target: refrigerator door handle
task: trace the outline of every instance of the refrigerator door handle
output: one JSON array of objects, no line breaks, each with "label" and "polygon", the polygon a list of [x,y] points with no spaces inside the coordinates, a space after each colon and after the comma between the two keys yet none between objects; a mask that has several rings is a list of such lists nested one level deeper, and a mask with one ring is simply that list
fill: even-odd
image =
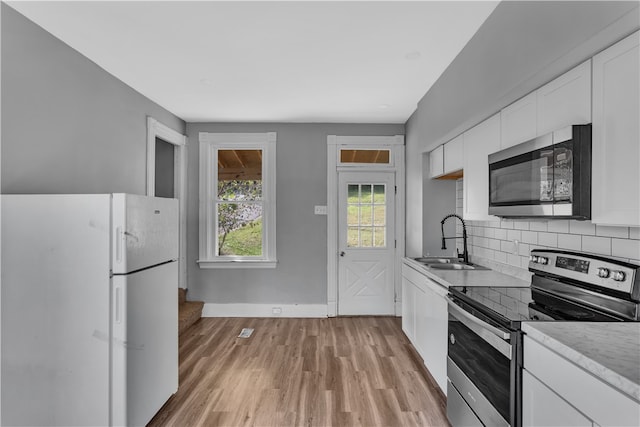
[{"label": "refrigerator door handle", "polygon": [[115,232],[116,240],[115,245],[116,243],[116,262],[120,263],[121,261],[122,263],[122,242],[124,237],[123,232],[121,227],[117,227]]},{"label": "refrigerator door handle", "polygon": [[114,294],[114,311],[115,311],[114,315],[115,323],[119,324],[122,323],[122,292],[120,287],[118,286],[119,287],[115,287]]}]

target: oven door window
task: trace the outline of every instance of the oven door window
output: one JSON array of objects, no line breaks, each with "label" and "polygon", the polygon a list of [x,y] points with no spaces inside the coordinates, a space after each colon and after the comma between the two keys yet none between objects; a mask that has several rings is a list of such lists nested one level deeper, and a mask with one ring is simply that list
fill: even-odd
[{"label": "oven door window", "polygon": [[502,416],[506,420],[510,419],[510,378],[511,362],[508,358],[450,314],[448,326],[450,339],[453,333],[454,338],[449,340],[448,349],[448,355],[452,360],[464,373],[490,402]]}]

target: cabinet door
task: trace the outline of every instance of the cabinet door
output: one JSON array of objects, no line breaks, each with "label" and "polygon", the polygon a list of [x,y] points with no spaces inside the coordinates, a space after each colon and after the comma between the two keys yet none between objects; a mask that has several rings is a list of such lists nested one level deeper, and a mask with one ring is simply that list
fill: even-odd
[{"label": "cabinet door", "polygon": [[501,143],[500,147],[504,149],[537,137],[537,93],[533,92],[505,108],[501,112]]},{"label": "cabinet door", "polygon": [[591,123],[591,59],[559,77],[537,90],[537,118],[538,122],[537,131],[538,136],[574,124],[584,124]]},{"label": "cabinet door", "polygon": [[420,325],[420,337],[419,339],[422,350],[421,354],[423,358],[425,365],[439,386],[443,393],[447,394],[447,376],[446,367],[448,344],[447,345],[448,335],[447,331],[448,325],[448,314],[446,298],[447,290],[443,287],[426,278],[423,296],[424,300],[418,307],[423,311],[418,317],[418,321],[416,325],[416,333],[418,336],[418,325]]},{"label": "cabinet door", "polygon": [[541,382],[530,374],[527,370],[523,370],[522,424],[523,427],[563,426],[568,427],[581,426],[592,427],[592,421],[585,416]]},{"label": "cabinet door", "polygon": [[444,174],[446,174],[463,169],[463,135],[459,135],[459,136],[448,142],[444,146]]},{"label": "cabinet door", "polygon": [[415,339],[414,346],[423,359],[426,366],[425,354],[427,339],[428,330],[427,325],[427,314],[428,310],[427,305],[429,301],[424,289],[424,286],[416,286],[414,296],[415,327]]},{"label": "cabinet door", "polygon": [[640,32],[637,32],[597,55],[593,59],[593,95],[592,160],[592,222],[598,224],[640,226],[640,142],[640,78],[640,59],[639,54]]},{"label": "cabinet door", "polygon": [[402,329],[409,340],[413,343],[415,342],[415,293],[416,287],[410,280],[403,276],[402,281]]},{"label": "cabinet door", "polygon": [[429,153],[430,175],[431,178],[437,177],[443,175],[444,171],[444,146],[440,145]]},{"label": "cabinet door", "polygon": [[489,200],[488,189],[488,155],[500,149],[500,112],[464,133],[464,159],[463,216],[465,220],[497,220],[497,217],[488,215],[488,204]]}]

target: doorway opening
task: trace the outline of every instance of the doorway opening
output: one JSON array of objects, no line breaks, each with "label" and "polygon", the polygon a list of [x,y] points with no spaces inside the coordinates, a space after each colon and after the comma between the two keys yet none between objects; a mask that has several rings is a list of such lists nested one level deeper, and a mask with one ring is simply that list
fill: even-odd
[{"label": "doorway opening", "polygon": [[399,315],[401,311],[400,263],[404,253],[404,136],[341,136],[329,135],[327,139],[328,146],[327,219],[327,290],[328,316],[351,315]]},{"label": "doorway opening", "polygon": [[187,137],[148,116],[147,121],[147,196],[176,198],[179,202],[179,287],[187,288],[186,275],[186,164],[187,160],[186,143]]}]

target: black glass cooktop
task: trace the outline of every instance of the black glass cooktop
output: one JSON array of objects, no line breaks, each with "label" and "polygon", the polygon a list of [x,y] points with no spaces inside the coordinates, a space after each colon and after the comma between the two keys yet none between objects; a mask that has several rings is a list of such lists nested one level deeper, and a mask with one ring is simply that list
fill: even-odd
[{"label": "black glass cooktop", "polygon": [[585,305],[570,301],[566,298],[560,297],[536,288],[524,287],[466,287],[458,286],[449,288],[450,294],[454,297],[454,301],[461,301],[466,305],[478,310],[499,324],[513,330],[519,329],[521,321],[555,321],[559,320],[574,321],[616,321],[620,318]]},{"label": "black glass cooktop", "polygon": [[469,287],[457,286],[455,287],[449,287],[449,292],[453,295],[474,306],[490,310],[490,314],[495,318],[494,314],[500,315],[497,320],[506,326],[515,327],[522,321],[531,320],[530,315],[529,304],[533,302],[531,288],[527,287]]}]

